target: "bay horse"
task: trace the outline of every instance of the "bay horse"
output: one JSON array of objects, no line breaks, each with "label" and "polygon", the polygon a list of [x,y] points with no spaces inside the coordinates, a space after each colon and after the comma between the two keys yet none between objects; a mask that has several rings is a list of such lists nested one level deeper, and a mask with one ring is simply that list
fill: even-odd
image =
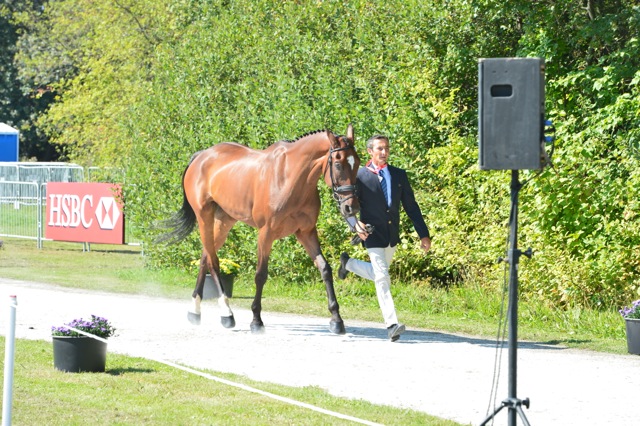
[{"label": "bay horse", "polygon": [[197,221],[203,248],[195,289],[192,294],[193,304],[187,316],[192,323],[199,324],[201,319],[201,304],[206,273],[210,272],[219,295],[218,303],[222,311],[221,322],[225,328],[235,328],[235,320],[227,298],[222,290],[217,252],[222,246],[235,223],[240,221],[258,229],[257,244],[257,266],[255,276],[256,293],[252,304],[253,319],[250,325],[252,333],[264,332],[264,326],[261,316],[261,301],[263,288],[268,276],[268,262],[274,241],[294,234],[320,272],[325,285],[331,317],[329,329],[336,334],[345,334],[345,329],[334,290],[332,269],[322,254],[317,231],[317,222],[321,205],[317,182],[321,176],[330,188],[344,218],[353,222],[360,208],[355,186],[360,160],[354,146],[353,128],[350,123],[345,136],[337,136],[328,130],[320,130],[306,134],[293,141],[279,141],[260,151],[232,142],[220,143],[193,155],[182,176],[183,202],[181,209],[164,224],[173,230],[160,237],[165,241],[180,241],[191,233]]}]

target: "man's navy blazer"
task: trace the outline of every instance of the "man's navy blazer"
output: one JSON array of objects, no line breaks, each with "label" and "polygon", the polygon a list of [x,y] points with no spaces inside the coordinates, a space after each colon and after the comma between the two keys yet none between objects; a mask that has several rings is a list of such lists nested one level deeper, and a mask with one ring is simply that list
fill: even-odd
[{"label": "man's navy blazer", "polygon": [[429,230],[423,218],[422,213],[416,201],[405,170],[387,164],[388,171],[391,177],[391,206],[387,206],[386,200],[382,191],[378,175],[374,173],[365,167],[360,167],[357,174],[357,182],[360,205],[360,219],[363,223],[374,225],[374,231],[363,243],[364,247],[371,248],[393,246],[397,245],[399,241],[400,209],[400,204],[411,220],[417,233],[421,239],[429,236]]}]

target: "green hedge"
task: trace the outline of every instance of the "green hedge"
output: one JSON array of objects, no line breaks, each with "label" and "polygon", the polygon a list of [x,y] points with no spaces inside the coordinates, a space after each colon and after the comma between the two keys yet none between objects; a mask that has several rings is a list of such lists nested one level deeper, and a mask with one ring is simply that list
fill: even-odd
[{"label": "green hedge", "polygon": [[[494,261],[505,254],[508,226],[510,173],[479,171],[477,165],[477,58],[533,55],[546,59],[546,110],[558,130],[553,169],[521,173],[528,182],[520,195],[520,247],[533,247],[533,259],[522,259],[520,273],[523,298],[540,298],[552,305],[612,308],[637,297],[640,237],[640,135],[640,44],[640,8],[632,1],[595,2],[510,0],[428,2],[415,0],[362,1],[330,1],[216,0],[204,2],[138,0],[125,10],[107,2],[94,12],[116,18],[106,33],[90,7],[77,7],[87,0],[63,0],[42,13],[68,10],[78,15],[65,38],[65,12],[50,23],[57,38],[76,41],[68,73],[53,85],[62,94],[45,122],[70,154],[103,160],[115,152],[125,152],[127,218],[143,233],[151,265],[188,267],[201,254],[197,233],[178,246],[162,246],[151,243],[159,231],[153,225],[173,213],[181,204],[180,176],[192,153],[222,141],[235,141],[260,149],[280,139],[291,139],[315,129],[328,128],[340,133],[353,122],[360,156],[365,156],[364,141],[375,132],[391,136],[392,163],[409,170],[417,196],[434,236],[432,253],[423,257],[409,222],[402,223],[402,243],[393,271],[395,278],[421,285],[445,286],[462,285],[498,286],[503,269]],[[334,266],[343,249],[364,257],[362,250],[348,246],[349,236],[326,187],[320,182],[323,206],[318,225],[325,255]],[[269,271],[297,282],[319,279],[319,275],[292,237],[276,243]],[[255,264],[255,231],[238,225],[221,253],[249,268]],[[104,96],[86,93],[99,86]],[[97,96],[91,110],[82,106]],[[118,96],[125,80],[126,96]],[[155,12],[144,14],[146,4]],[[93,16],[84,24],[81,16]]]}]

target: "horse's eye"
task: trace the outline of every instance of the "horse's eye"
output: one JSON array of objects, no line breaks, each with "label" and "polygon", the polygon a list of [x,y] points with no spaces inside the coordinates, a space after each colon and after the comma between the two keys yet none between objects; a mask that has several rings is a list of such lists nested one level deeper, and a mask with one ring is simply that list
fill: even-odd
[{"label": "horse's eye", "polygon": [[335,163],[335,169],[338,171],[342,171],[343,167],[341,163]]}]

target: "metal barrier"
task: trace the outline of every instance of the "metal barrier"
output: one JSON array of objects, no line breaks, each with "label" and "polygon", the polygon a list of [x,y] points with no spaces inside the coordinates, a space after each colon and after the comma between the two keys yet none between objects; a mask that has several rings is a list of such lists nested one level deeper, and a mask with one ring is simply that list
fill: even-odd
[{"label": "metal barrier", "polygon": [[[85,176],[84,169],[80,166],[74,164],[60,163],[20,163],[0,162],[0,237],[11,237],[36,240],[38,248],[42,248],[43,241],[47,240],[44,236],[47,195],[46,190],[46,182],[83,182]],[[115,169],[101,170],[92,166],[89,171],[88,176],[92,181],[99,181],[108,182],[110,178],[117,176],[124,177],[123,171]],[[133,228],[125,225],[125,245],[142,245],[142,243],[133,239]],[[84,248],[89,249],[89,243],[84,243]]]},{"label": "metal barrier", "polygon": [[41,220],[41,208],[42,204],[40,194],[40,188],[37,182],[0,181],[0,236],[33,239],[38,240],[38,246],[40,246],[39,238],[41,233],[39,227]]},{"label": "metal barrier", "polygon": [[36,182],[40,183],[47,182],[84,182],[84,168],[76,164],[68,163],[44,163],[22,162],[0,162],[0,181]]}]

